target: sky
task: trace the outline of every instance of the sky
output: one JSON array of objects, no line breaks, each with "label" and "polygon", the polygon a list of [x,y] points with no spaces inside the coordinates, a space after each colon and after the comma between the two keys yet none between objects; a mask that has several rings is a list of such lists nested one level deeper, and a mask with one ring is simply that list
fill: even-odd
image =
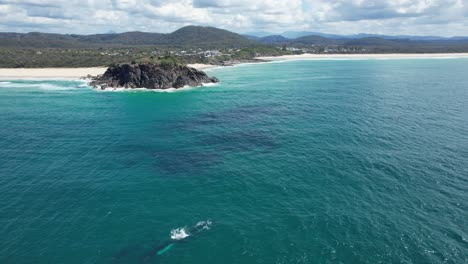
[{"label": "sky", "polygon": [[307,31],[340,34],[372,33],[376,34],[399,35],[464,36],[468,36],[468,0],[167,0],[27,0],[0,0],[0,32],[43,32],[77,34],[88,34],[114,32],[139,31],[168,33],[187,25],[213,26],[240,33],[253,32],[266,32],[281,33],[287,31]]}]

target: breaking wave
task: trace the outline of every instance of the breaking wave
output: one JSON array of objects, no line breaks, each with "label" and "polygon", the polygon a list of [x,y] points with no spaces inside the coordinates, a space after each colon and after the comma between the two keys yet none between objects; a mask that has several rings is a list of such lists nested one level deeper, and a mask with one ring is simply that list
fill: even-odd
[{"label": "breaking wave", "polygon": [[199,86],[185,86],[181,88],[176,88],[158,89],[138,88],[107,88],[105,89],[95,88],[96,91],[101,92],[148,92],[165,93],[169,93],[187,91],[203,87],[211,87],[219,85],[219,83],[206,83]]},{"label": "breaking wave", "polygon": [[76,90],[82,88],[88,87],[86,83],[84,82],[78,82],[80,83],[72,82],[61,83],[53,82],[19,82],[3,81],[1,82],[0,83],[0,87],[7,88],[28,88],[44,90],[51,91],[55,91]]}]

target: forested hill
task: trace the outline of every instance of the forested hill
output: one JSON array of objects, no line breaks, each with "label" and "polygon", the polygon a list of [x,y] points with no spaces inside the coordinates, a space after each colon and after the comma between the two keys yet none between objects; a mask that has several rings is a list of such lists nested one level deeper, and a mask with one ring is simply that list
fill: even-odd
[{"label": "forested hill", "polygon": [[226,48],[236,48],[257,45],[258,43],[238,34],[225,30],[212,27],[187,26],[168,34],[156,33],[134,32],[129,32],[117,34],[69,35],[42,33],[33,32],[24,34],[18,33],[0,33],[0,47],[23,48],[88,48],[103,47],[134,46],[154,46],[175,47]]},{"label": "forested hill", "polygon": [[231,65],[236,63],[255,60],[257,56],[273,56],[304,53],[325,54],[399,53],[453,53],[468,52],[468,38],[433,39],[423,38],[412,39],[373,37],[342,38],[316,35],[302,36],[294,39],[279,35],[274,35],[260,38],[242,35],[225,30],[212,27],[187,26],[170,33],[158,33],[130,32],[115,34],[98,34],[90,35],[35,33],[0,33],[0,68],[37,67],[80,67],[103,66],[118,63],[128,63],[134,61],[149,61],[170,55],[185,63],[203,63],[221,65]]},{"label": "forested hill", "polygon": [[248,37],[251,39],[263,44],[279,46],[291,46],[301,48],[314,46],[329,47],[341,47],[345,49],[351,47],[359,47],[369,53],[387,53],[391,52],[406,53],[430,53],[439,52],[443,53],[460,52],[468,52],[468,38],[462,37],[430,39],[426,39],[422,37],[418,38],[391,38],[390,36],[382,37],[335,38],[316,35],[311,35],[294,38],[289,39],[280,35],[273,35],[259,38]]},{"label": "forested hill", "polygon": [[441,38],[435,39],[423,38],[409,39],[397,38],[393,39],[388,36],[380,37],[366,37],[346,38],[330,37],[322,35],[311,35],[294,38],[287,38],[281,35],[275,35],[263,37],[257,37],[242,35],[213,27],[187,26],[167,34],[160,33],[130,32],[115,34],[77,35],[73,34],[27,33],[0,33],[0,48],[29,48],[38,49],[51,48],[82,49],[105,48],[146,47],[157,47],[171,49],[184,48],[221,49],[267,46],[274,47],[294,47],[313,52],[321,52],[315,48],[310,51],[311,47],[331,47],[336,46],[343,47],[343,50],[350,50],[345,47],[352,47],[360,52],[379,53],[399,52],[403,53],[434,52],[468,52],[468,38]]}]

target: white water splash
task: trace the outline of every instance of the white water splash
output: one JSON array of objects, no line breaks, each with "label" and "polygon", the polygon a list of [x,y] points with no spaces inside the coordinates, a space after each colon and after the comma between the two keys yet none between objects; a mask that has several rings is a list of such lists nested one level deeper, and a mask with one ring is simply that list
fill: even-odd
[{"label": "white water splash", "polygon": [[148,92],[165,93],[169,93],[186,91],[191,90],[198,88],[205,87],[211,87],[219,85],[219,83],[205,83],[199,86],[185,86],[181,88],[175,88],[159,89],[137,88],[106,88],[102,89],[102,88],[98,86],[98,87],[93,90],[95,90],[99,92]]},{"label": "white water splash", "polygon": [[190,236],[187,232],[185,228],[177,228],[172,230],[170,235],[171,239],[176,240],[181,240],[189,236]]},{"label": "white water splash", "polygon": [[1,83],[0,81],[0,87],[17,88],[33,88],[42,90],[53,91],[57,91],[74,90],[85,87],[82,83],[79,87],[78,84],[69,84],[63,85],[59,84],[42,82],[34,83],[11,82],[6,81],[2,81]]},{"label": "white water splash", "polygon": [[77,88],[78,87],[67,86],[53,85],[55,84],[39,83],[41,84],[36,84],[29,86],[32,87],[37,87],[42,90],[55,91],[73,90],[76,90]]},{"label": "white water splash", "polygon": [[206,220],[208,221],[199,221],[196,225],[196,227],[200,227],[204,230],[209,230],[212,223],[210,220]]},{"label": "white water splash", "polygon": [[204,83],[203,85],[199,86],[196,87],[201,87],[201,86],[205,87],[209,87],[218,86],[222,83],[220,82],[216,82],[218,83]]},{"label": "white water splash", "polygon": [[209,230],[212,223],[209,219],[205,221],[200,221],[198,222],[193,226],[187,229],[187,227],[182,227],[171,230],[170,234],[170,238],[174,240],[181,240],[186,238],[190,236],[191,235],[189,231],[188,230],[195,233],[199,233],[201,231]]}]

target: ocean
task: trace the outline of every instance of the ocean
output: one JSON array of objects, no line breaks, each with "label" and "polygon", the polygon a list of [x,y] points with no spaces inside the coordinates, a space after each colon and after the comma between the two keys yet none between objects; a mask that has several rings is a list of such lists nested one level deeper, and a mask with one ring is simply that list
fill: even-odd
[{"label": "ocean", "polygon": [[0,263],[354,263],[468,263],[468,59],[444,59],[338,60],[296,61],[245,65],[209,70],[208,74],[220,78],[221,84],[166,92],[132,91],[104,92],[94,90],[77,80],[0,80]]}]

